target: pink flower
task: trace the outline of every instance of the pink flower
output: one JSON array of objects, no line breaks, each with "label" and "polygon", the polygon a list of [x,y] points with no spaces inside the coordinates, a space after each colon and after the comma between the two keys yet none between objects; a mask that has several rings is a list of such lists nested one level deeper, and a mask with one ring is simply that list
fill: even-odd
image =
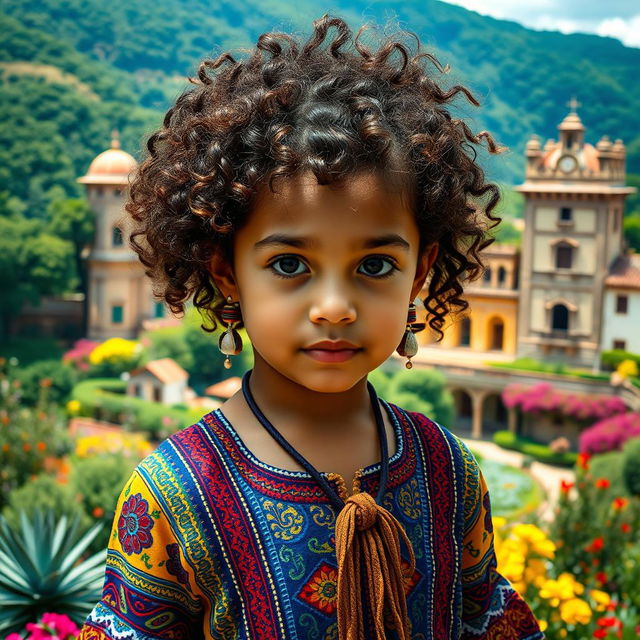
[{"label": "pink flower", "polygon": [[79,628],[67,615],[48,612],[43,614],[38,623],[27,623],[26,630],[32,633],[26,640],[48,640],[52,639],[61,640],[69,640],[77,637],[79,633]]},{"label": "pink flower", "polygon": [[5,637],[5,640],[22,640],[22,637],[17,633],[12,633]]}]

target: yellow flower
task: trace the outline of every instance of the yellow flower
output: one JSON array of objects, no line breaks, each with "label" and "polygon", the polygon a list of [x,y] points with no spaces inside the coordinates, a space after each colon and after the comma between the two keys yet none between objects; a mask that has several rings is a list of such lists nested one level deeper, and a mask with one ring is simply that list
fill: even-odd
[{"label": "yellow flower", "polygon": [[617,373],[624,378],[631,377],[638,377],[639,374],[637,364],[634,360],[628,359],[622,361],[617,368]]},{"label": "yellow flower", "polygon": [[107,340],[93,349],[89,355],[89,360],[91,364],[96,365],[101,363],[106,360],[111,361],[129,360],[139,351],[140,347],[139,342],[116,337]]},{"label": "yellow flower", "polygon": [[527,583],[531,583],[540,588],[545,581],[547,574],[547,568],[544,560],[536,558],[530,558],[527,563],[524,574],[524,578]]},{"label": "yellow flower", "polygon": [[584,589],[583,585],[577,583],[571,574],[565,572],[561,574],[557,580],[549,579],[542,584],[539,593],[540,597],[549,600],[552,607],[557,607],[561,601],[573,599],[576,594],[580,594]]},{"label": "yellow flower", "polygon": [[587,602],[578,598],[573,598],[563,602],[560,606],[560,614],[564,622],[568,624],[588,624],[592,617],[592,613]]},{"label": "yellow flower", "polygon": [[77,414],[80,410],[81,406],[80,402],[77,400],[69,400],[71,401],[67,402],[66,408],[69,414],[73,415]]},{"label": "yellow flower", "polygon": [[589,590],[589,595],[596,603],[596,611],[601,612],[606,611],[608,605],[610,604],[611,600],[610,596],[605,592],[600,590],[594,589]]},{"label": "yellow flower", "polygon": [[548,625],[547,621],[538,619],[536,619],[540,628],[541,631],[543,632],[547,629]]}]

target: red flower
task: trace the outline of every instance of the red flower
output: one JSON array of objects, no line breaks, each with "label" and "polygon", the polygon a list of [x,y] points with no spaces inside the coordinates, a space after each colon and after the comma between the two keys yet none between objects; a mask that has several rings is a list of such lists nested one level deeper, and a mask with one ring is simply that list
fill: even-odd
[{"label": "red flower", "polygon": [[622,532],[626,534],[630,532],[631,530],[631,526],[627,523],[622,523],[620,528]]},{"label": "red flower", "polygon": [[560,489],[561,493],[566,494],[568,494],[571,488],[575,486],[575,483],[567,482],[565,480],[561,480],[561,485]]},{"label": "red flower", "polygon": [[595,486],[600,489],[606,489],[610,487],[610,481],[606,478],[598,478],[595,483]]},{"label": "red flower", "polygon": [[580,453],[579,455],[578,453],[577,463],[578,467],[584,470],[586,470],[590,467],[588,463],[591,457],[592,457],[591,454],[585,453]]},{"label": "red flower", "polygon": [[602,617],[597,620],[597,625],[601,627],[613,627],[617,625],[618,621],[614,616],[609,616],[611,617]]},{"label": "red flower", "polygon": [[626,498],[618,497],[613,500],[612,504],[614,509],[616,510],[620,510],[624,508],[628,504],[628,500]]},{"label": "red flower", "polygon": [[608,631],[607,629],[599,628],[600,629],[596,629],[593,633],[593,637],[596,638],[606,638],[608,635]]},{"label": "red flower", "polygon": [[602,537],[598,537],[594,539],[592,543],[585,548],[586,551],[596,552],[601,550],[603,548],[604,544],[604,540]]},{"label": "red flower", "polygon": [[608,578],[605,572],[600,571],[595,574],[595,576],[596,580],[603,584],[607,584]]}]

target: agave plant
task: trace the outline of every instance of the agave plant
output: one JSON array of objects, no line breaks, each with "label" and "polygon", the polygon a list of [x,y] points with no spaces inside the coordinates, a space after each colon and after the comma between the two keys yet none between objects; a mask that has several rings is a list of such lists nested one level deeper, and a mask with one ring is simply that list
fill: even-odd
[{"label": "agave plant", "polygon": [[73,566],[104,525],[99,522],[85,533],[78,533],[79,517],[75,517],[70,523],[65,515],[57,521],[54,511],[48,510],[44,516],[40,510],[36,510],[32,522],[28,519],[24,512],[20,512],[21,530],[16,532],[10,527],[5,517],[0,515],[0,635],[19,631],[29,622],[37,620],[43,613],[53,611],[59,614],[67,614],[74,622],[81,625],[100,598],[105,569],[106,549]]}]

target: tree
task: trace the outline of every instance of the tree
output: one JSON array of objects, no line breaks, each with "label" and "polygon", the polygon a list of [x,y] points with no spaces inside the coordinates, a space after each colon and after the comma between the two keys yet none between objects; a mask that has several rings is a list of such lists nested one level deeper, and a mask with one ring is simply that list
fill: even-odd
[{"label": "tree", "polygon": [[73,247],[69,241],[58,238],[47,233],[42,222],[38,220],[28,220],[20,215],[9,218],[0,218],[0,280],[7,285],[0,289],[0,315],[1,325],[4,335],[10,335],[12,321],[20,312],[25,302],[37,305],[42,295],[54,295],[63,293],[75,287],[73,260]]}]

